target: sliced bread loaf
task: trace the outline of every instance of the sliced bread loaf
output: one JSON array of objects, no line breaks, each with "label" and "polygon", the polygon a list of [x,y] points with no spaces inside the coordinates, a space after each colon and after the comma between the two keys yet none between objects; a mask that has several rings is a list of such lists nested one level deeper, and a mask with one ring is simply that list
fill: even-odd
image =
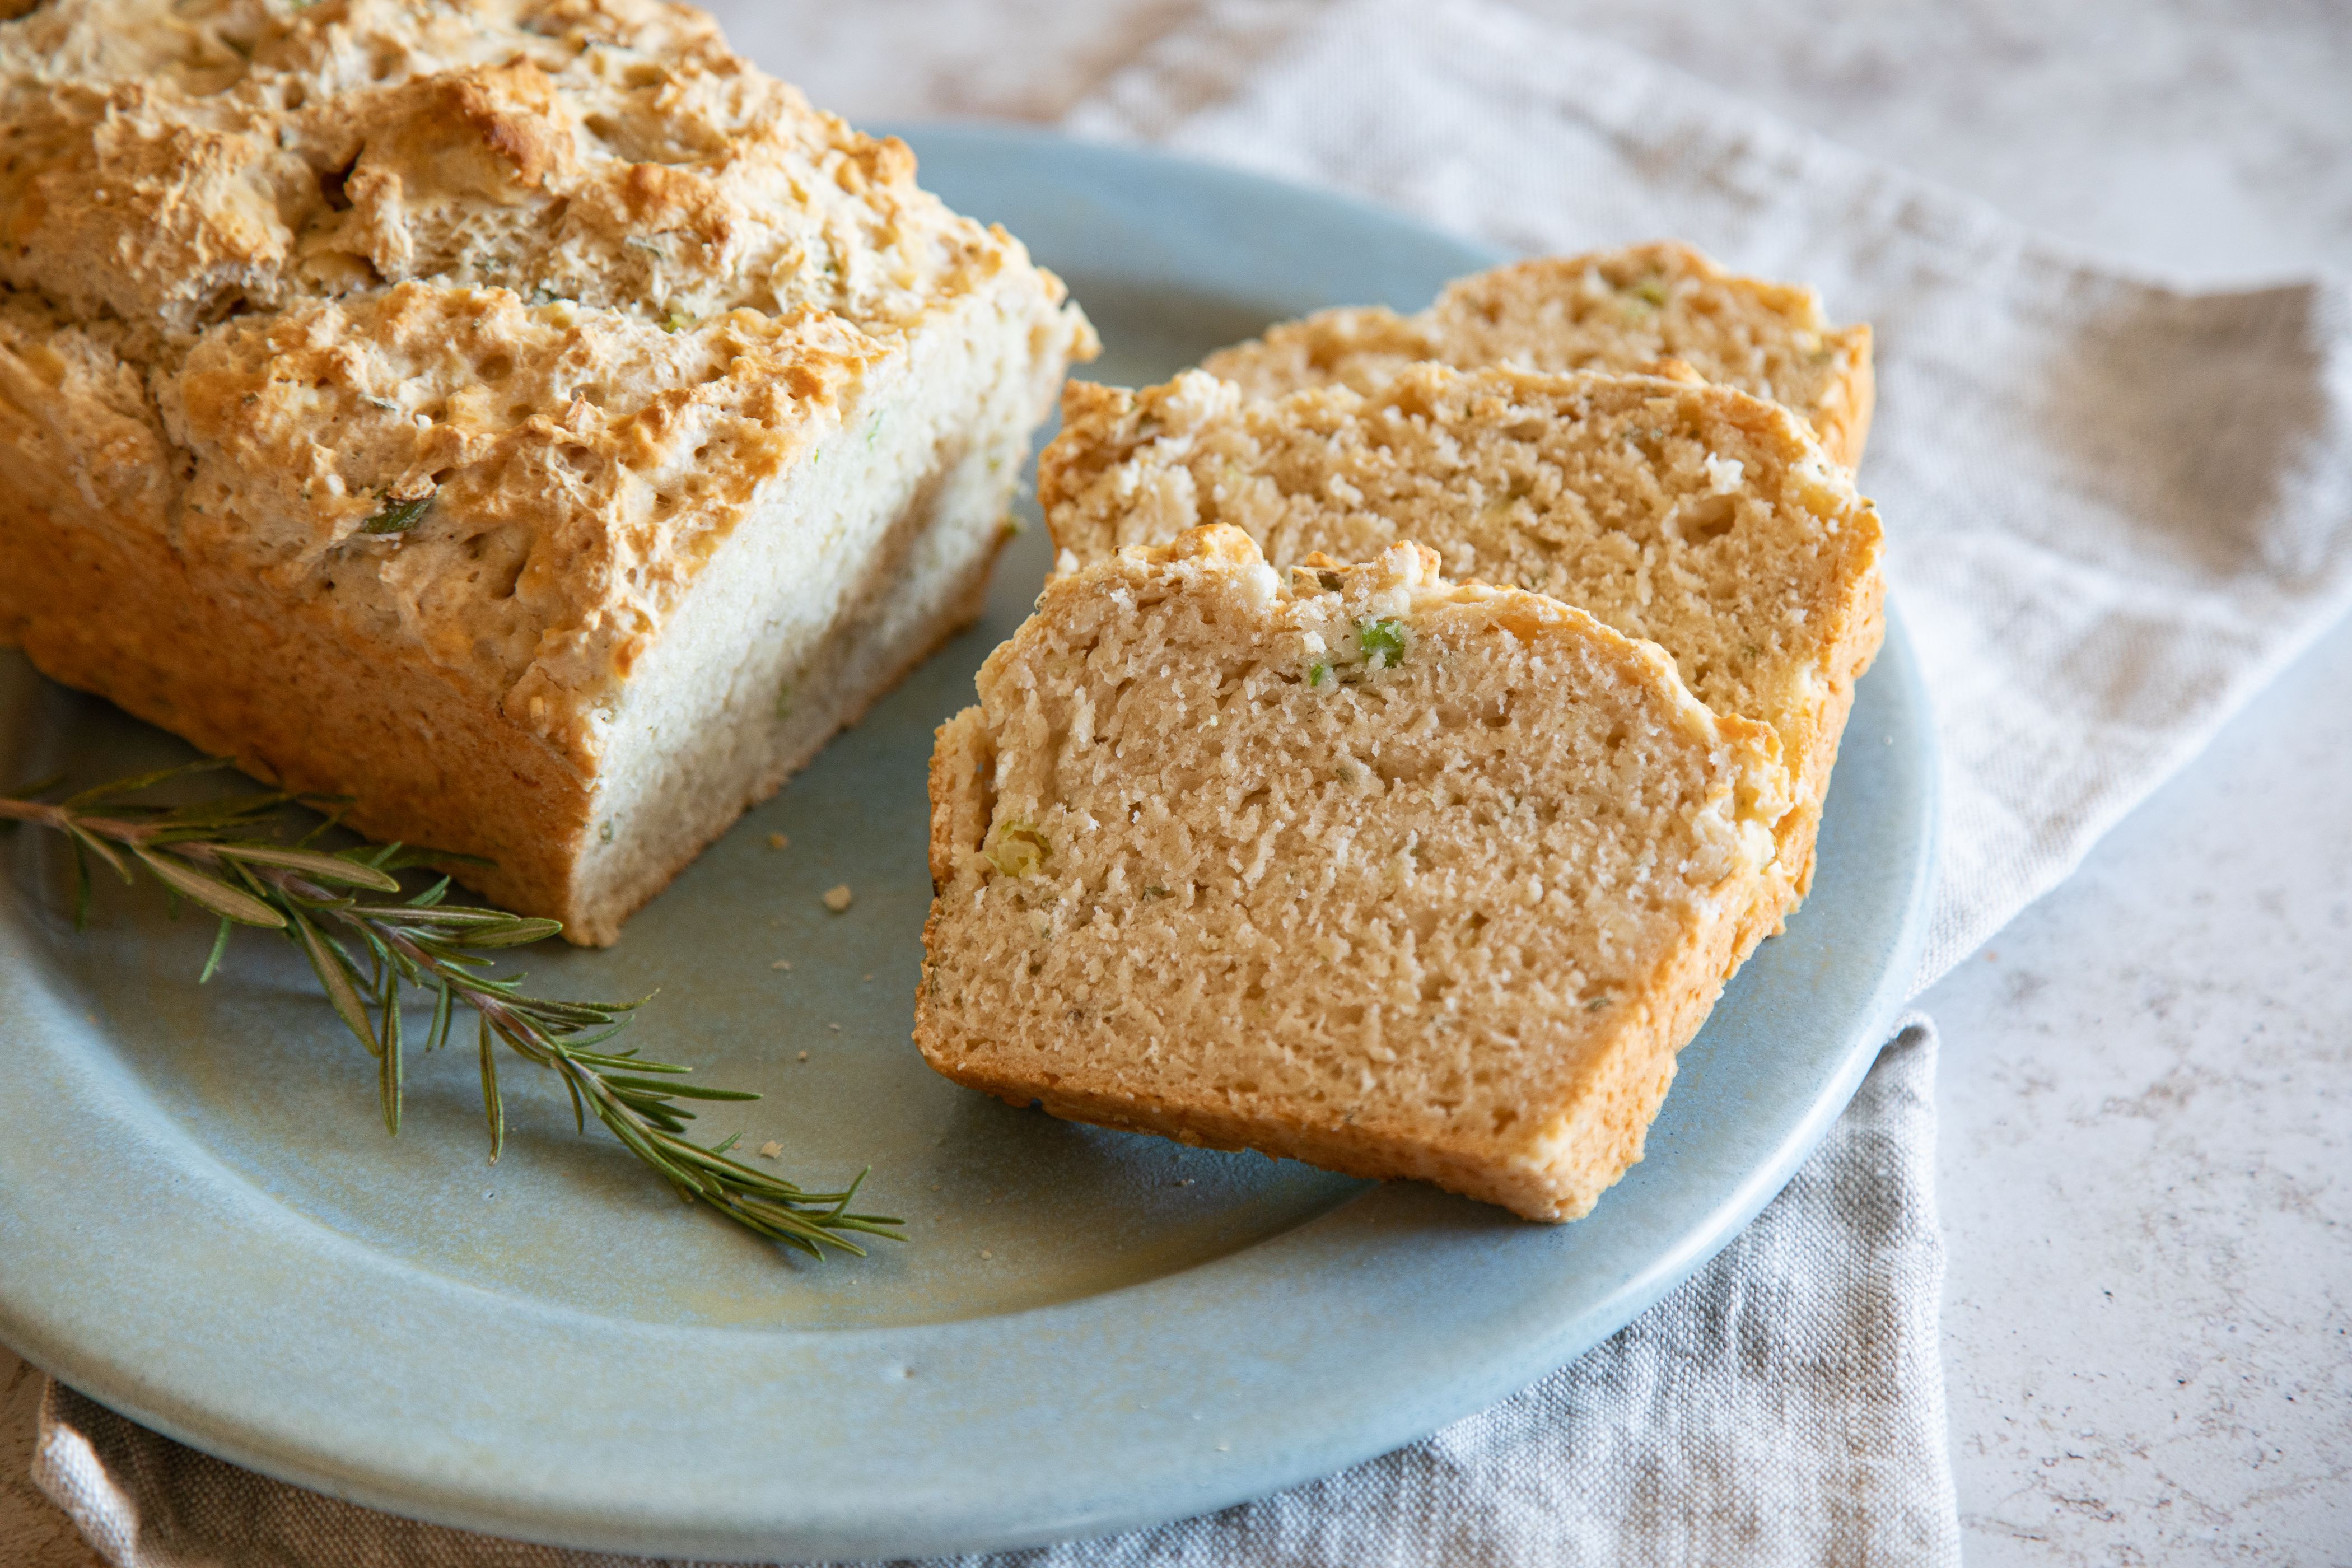
[{"label": "sliced bread loaf", "polygon": [[1304,566],[1283,579],[1239,529],[1212,526],[1158,549],[1131,549],[1049,585],[1032,617],[982,668],[979,702],[941,728],[931,774],[933,904],[915,1037],[931,1065],[956,1080],[1064,1117],[1287,1156],[1363,1175],[1420,1177],[1539,1219],[1577,1218],[1633,1163],[1686,1043],[1749,942],[1788,787],[1772,731],[1694,701],[1664,655],[1550,599],[1516,590],[1446,584],[1429,551],[1398,543],[1364,566]]},{"label": "sliced bread loaf", "polygon": [[178,5],[168,0],[50,0],[0,28],[0,635],[53,679],[89,689],[290,788],[352,795],[355,826],[494,861],[459,873],[515,910],[562,919],[571,940],[603,943],[689,858],[977,609],[1030,435],[1093,334],[1062,289],[1008,234],[957,216],[919,187],[905,144],[862,135],[734,55],[700,12],[638,0],[484,0],[464,5]]},{"label": "sliced bread loaf", "polygon": [[1338,383],[1369,393],[1407,363],[1432,359],[1464,369],[1502,363],[1539,371],[1659,371],[1671,362],[1685,363],[1702,378],[1780,403],[1811,424],[1832,458],[1852,469],[1862,457],[1874,399],[1871,328],[1829,324],[1813,289],[1731,274],[1687,244],[1663,242],[1573,257],[1528,260],[1458,279],[1427,310],[1407,317],[1379,308],[1335,309],[1271,329],[1263,338],[1213,354],[1202,367],[1261,397]]},{"label": "sliced bread loaf", "polygon": [[1040,497],[1066,566],[1105,561],[1123,545],[1163,542],[1197,525],[1225,522],[1245,530],[1279,568],[1319,553],[1361,561],[1402,539],[1435,549],[1450,575],[1534,590],[1582,608],[1623,634],[1662,644],[1692,692],[1717,712],[1770,724],[1796,780],[1798,806],[1783,822],[1776,897],[1785,910],[1808,885],[1821,800],[1858,678],[1883,636],[1882,530],[1875,511],[1785,408],[1722,386],[1616,374],[1546,375],[1503,369],[1460,372],[1425,363],[1400,371],[1367,396],[1340,385],[1262,401],[1199,371],[1140,393],[1074,383],[1065,395],[1065,429],[1040,460]]}]

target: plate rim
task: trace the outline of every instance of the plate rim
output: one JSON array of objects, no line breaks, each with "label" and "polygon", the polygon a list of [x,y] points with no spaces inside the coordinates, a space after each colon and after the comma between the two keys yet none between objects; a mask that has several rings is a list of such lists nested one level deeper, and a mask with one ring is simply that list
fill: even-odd
[{"label": "plate rim", "polygon": [[[814,1534],[784,1519],[688,1521],[654,1517],[658,1510],[515,1512],[391,1471],[357,1469],[182,1417],[161,1377],[82,1360],[51,1329],[19,1313],[0,1258],[0,1337],[35,1364],[111,1408],[182,1442],[276,1479],[398,1514],[562,1546],[755,1560],[814,1546],[831,1555],[879,1555],[1025,1545],[1149,1525],[1266,1495],[1383,1453],[1523,1387],[1612,1332],[1712,1258],[1782,1188],[1842,1112],[1876,1056],[1916,975],[1932,904],[1940,826],[1940,769],[1928,697],[1899,613],[1889,604],[1885,645],[1872,673],[1915,731],[1906,760],[1915,780],[1901,924],[1849,1029],[1843,1053],[1814,1095],[1809,1110],[1717,1205],[1706,1226],[1684,1236],[1577,1319],[1441,1379],[1443,1386],[1319,1444],[1293,1448],[1283,1464],[1259,1458],[1245,1478],[1228,1466],[1223,1481],[1179,1494],[1165,1482],[1059,1498],[1024,1497],[1030,1525],[966,1503],[923,1510],[916,1530],[844,1536],[837,1520]],[[929,122],[893,128],[917,141],[1035,158],[1078,158],[1138,172],[1313,207],[1474,257],[1501,254],[1357,199],[1159,152],[1002,125]],[[1075,1301],[974,1321],[979,1325],[1045,1323],[1066,1331],[1115,1300],[1181,1289],[1179,1282],[1241,1263],[1230,1258],[1151,1282]],[[1395,1185],[1372,1191],[1299,1230],[1379,1223],[1371,1210],[1426,1211],[1423,1194]],[[783,1337],[845,1333],[894,1338],[939,1329],[789,1330]],[[493,1298],[513,1308],[517,1299],[448,1279],[445,1290]],[[0,1200],[0,1238],[15,1233],[8,1203]],[[366,1249],[318,1226],[331,1248]],[[680,1328],[667,1332],[681,1339],[726,1331]],[[549,1309],[551,1320],[579,1315]]]}]

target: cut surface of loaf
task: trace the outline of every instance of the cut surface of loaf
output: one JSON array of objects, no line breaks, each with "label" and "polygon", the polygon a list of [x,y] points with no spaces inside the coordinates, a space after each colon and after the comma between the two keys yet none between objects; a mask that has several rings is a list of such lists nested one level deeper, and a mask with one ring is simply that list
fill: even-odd
[{"label": "cut surface of loaf", "polygon": [[1370,393],[1408,363],[1431,360],[1466,369],[1503,363],[1537,371],[1656,372],[1678,361],[1705,379],[1780,403],[1810,423],[1832,457],[1850,469],[1859,465],[1875,399],[1870,327],[1830,324],[1813,289],[1732,274],[1687,244],[1660,242],[1572,257],[1530,259],[1457,279],[1429,310],[1407,317],[1381,308],[1344,308],[1319,312],[1213,355],[1202,367],[1263,397],[1335,383]]},{"label": "cut surface of loaf", "polygon": [[1627,636],[1657,641],[1674,658],[1689,690],[1717,712],[1766,722],[1779,733],[1800,803],[1784,822],[1774,895],[1784,913],[1808,888],[1818,814],[1857,679],[1883,637],[1883,534],[1876,512],[1786,409],[1729,388],[1644,376],[1454,370],[1423,363],[1401,371],[1367,397],[1341,385],[1258,400],[1201,371],[1138,393],[1074,382],[1065,395],[1065,428],[1040,459],[1039,496],[1066,565],[1104,561],[1124,545],[1163,542],[1195,526],[1222,522],[1244,529],[1279,568],[1318,553],[1360,561],[1402,539],[1433,548],[1450,576],[1526,588],[1573,604]]},{"label": "cut surface of loaf", "polygon": [[562,919],[572,940],[602,943],[688,859],[977,609],[1028,438],[1092,331],[1013,237],[955,215],[918,186],[905,145],[860,134],[733,55],[700,12],[646,0],[471,0],[431,6],[340,0],[299,8],[232,0],[51,0],[0,31],[0,635],[42,668],[295,788],[356,795],[355,826],[495,861],[462,875],[514,909]]},{"label": "cut surface of loaf", "polygon": [[1664,654],[1539,595],[1445,583],[1427,550],[1399,543],[1364,565],[1301,567],[1284,581],[1239,530],[1212,526],[1158,549],[1134,549],[1048,585],[1033,617],[982,668],[978,703],[941,728],[931,774],[933,904],[915,1037],[930,1065],[960,1082],[1066,1117],[1297,1158],[1360,1175],[1420,1177],[1538,1219],[1577,1218],[1637,1159],[1675,1066],[1748,943],[1788,785],[1769,729],[1711,713],[1686,693]]}]

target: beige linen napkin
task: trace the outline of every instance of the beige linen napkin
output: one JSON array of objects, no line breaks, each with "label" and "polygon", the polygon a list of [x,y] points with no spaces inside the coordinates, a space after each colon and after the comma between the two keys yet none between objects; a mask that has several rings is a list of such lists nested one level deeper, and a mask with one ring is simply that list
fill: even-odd
[{"label": "beige linen napkin", "polygon": [[[1664,235],[1687,237],[1740,268],[1817,282],[1839,319],[1870,318],[1879,329],[1881,414],[1862,479],[1887,516],[1896,597],[1925,663],[1946,750],[1947,868],[1924,984],[2070,870],[2096,838],[2352,599],[2352,337],[2343,289],[2327,282],[2229,295],[2185,295],[2093,265],[1962,199],[1765,117],[1657,64],[1476,0],[1349,0],[1333,6],[1225,5],[1163,41],[1076,114],[1075,126],[1352,190],[1519,249],[1558,251]],[[1089,1567],[1150,1563],[1407,1564],[1952,1563],[1958,1554],[1935,1338],[1942,1263],[1933,1205],[1933,1035],[1916,1018],[1888,1048],[1822,1150],[1731,1248],[1621,1334],[1538,1385],[1420,1444],[1284,1496],[1150,1531],[992,1561]],[[583,1568],[606,1560],[492,1542],[370,1514],[198,1457],[59,1388],[48,1405],[36,1476],[121,1568],[297,1563],[305,1568]]]}]

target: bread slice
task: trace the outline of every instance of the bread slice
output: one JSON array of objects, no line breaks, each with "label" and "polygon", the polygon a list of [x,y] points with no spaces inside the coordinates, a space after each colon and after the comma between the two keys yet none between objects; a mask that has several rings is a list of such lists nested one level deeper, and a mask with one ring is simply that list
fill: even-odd
[{"label": "bread slice", "polygon": [[178,5],[168,0],[51,0],[0,32],[0,643],[19,644],[37,667],[295,788],[355,795],[357,826],[493,860],[468,879],[510,908],[562,919],[572,940],[602,944],[688,859],[977,609],[1028,439],[1091,330],[1013,237],[954,215],[917,185],[906,146],[861,135],[733,55],[699,12],[638,0],[473,0],[462,5]]},{"label": "bread slice", "polygon": [[1125,544],[1164,542],[1202,523],[1229,523],[1245,530],[1278,568],[1323,554],[1360,561],[1402,539],[1435,549],[1450,575],[1539,591],[1581,608],[1627,636],[1655,640],[1672,655],[1689,690],[1716,711],[1771,725],[1796,781],[1797,806],[1783,822],[1772,895],[1784,913],[1808,889],[1820,806],[1858,678],[1883,637],[1882,529],[1875,511],[1785,408],[1727,388],[1645,376],[1454,371],[1427,363],[1402,370],[1369,396],[1338,386],[1258,401],[1199,371],[1140,393],[1074,383],[1065,395],[1065,429],[1040,459],[1040,496],[1066,565],[1102,562]]},{"label": "bread slice", "polygon": [[1852,469],[1863,455],[1874,400],[1871,328],[1830,324],[1813,289],[1731,274],[1687,244],[1662,242],[1572,257],[1528,260],[1459,279],[1446,288],[1429,310],[1409,317],[1374,307],[1331,310],[1272,329],[1262,338],[1213,354],[1202,367],[1261,397],[1337,383],[1369,394],[1409,363],[1433,360],[1465,369],[1501,364],[1538,371],[1658,372],[1679,361],[1705,379],[1780,403],[1810,423],[1832,458]]},{"label": "bread slice", "polygon": [[931,774],[933,903],[915,1036],[930,1065],[960,1082],[1066,1117],[1304,1160],[1360,1175],[1420,1177],[1538,1219],[1578,1218],[1637,1159],[1675,1066],[1748,943],[1788,789],[1773,731],[1694,701],[1663,654],[1550,599],[1516,590],[1447,584],[1428,550],[1393,544],[1365,565],[1299,567],[1286,584],[1239,529],[1209,526],[1158,549],[1135,548],[1049,585],[1031,619],[982,667],[980,701],[941,728]]}]

